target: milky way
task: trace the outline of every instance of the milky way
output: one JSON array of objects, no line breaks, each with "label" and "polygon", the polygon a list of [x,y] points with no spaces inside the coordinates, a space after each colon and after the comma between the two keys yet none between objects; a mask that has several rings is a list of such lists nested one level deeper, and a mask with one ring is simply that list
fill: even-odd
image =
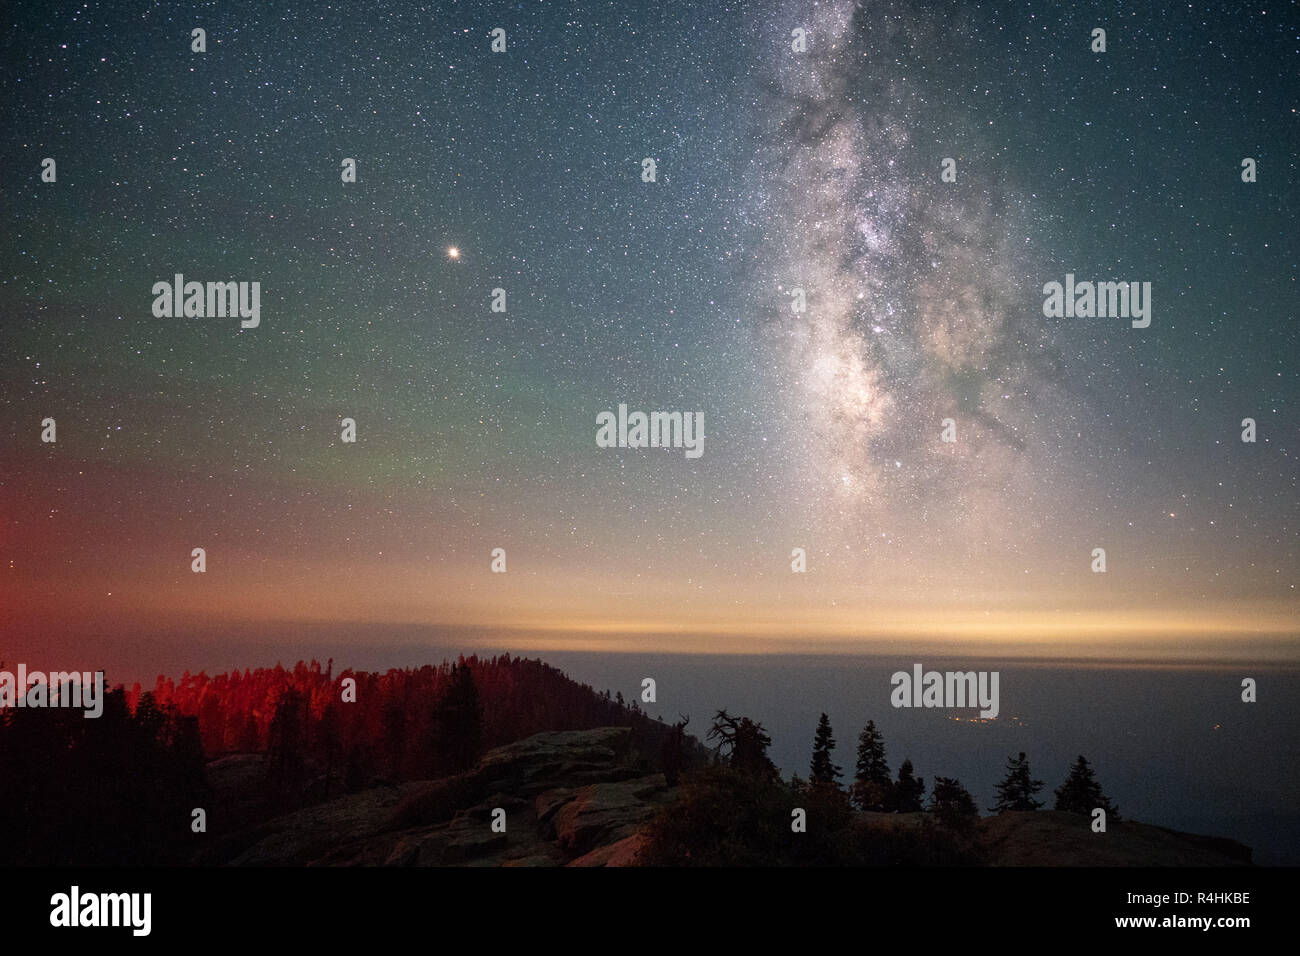
[{"label": "milky way", "polygon": [[[769,331],[788,360],[808,437],[806,456],[832,513],[881,520],[882,512],[936,506],[958,515],[1001,502],[990,493],[1004,494],[1038,435],[1036,417],[1049,417],[1062,401],[1044,374],[1046,347],[1025,316],[1029,284],[1012,246],[1017,199],[989,167],[985,141],[963,129],[963,142],[948,146],[917,138],[938,117],[953,125],[942,96],[923,88],[925,74],[952,46],[938,21],[893,5],[798,5],[776,21],[808,28],[810,52],[783,56],[771,96],[770,149],[761,168],[767,181],[759,191],[772,247],[760,280],[777,302]],[[797,285],[808,292],[807,312],[792,314],[788,292]],[[940,160],[956,153],[958,182],[940,182]],[[953,418],[959,441],[946,445],[939,440],[943,418]]]}]

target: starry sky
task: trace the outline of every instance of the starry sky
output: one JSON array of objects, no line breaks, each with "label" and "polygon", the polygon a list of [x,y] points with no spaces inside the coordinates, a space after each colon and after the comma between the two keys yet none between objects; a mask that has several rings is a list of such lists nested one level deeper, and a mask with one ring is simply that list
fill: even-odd
[{"label": "starry sky", "polygon": [[[1297,267],[1300,17],[1293,5],[1106,4],[902,2],[273,4],[13,3],[3,10],[3,242],[0,246],[0,605],[7,646],[31,659],[53,648],[91,663],[210,628],[261,634],[268,647],[290,622],[338,625],[360,643],[427,626],[469,636],[486,627],[513,649],[738,653],[858,651],[913,644],[1084,657],[1300,658]],[[1151,327],[1116,318],[1044,318],[1042,288],[1072,273],[1078,280],[1152,283]],[[188,280],[261,282],[261,320],[153,317],[151,286],[178,273]],[[704,452],[596,447],[596,415],[618,408],[702,413]],[[207,549],[207,572],[191,573],[192,548]],[[491,573],[491,549],[506,549],[507,573]],[[357,442],[340,441],[342,418],[356,419]],[[191,52],[192,28],[206,29],[207,52]],[[791,572],[792,549],[806,549],[807,573]],[[507,312],[490,311],[493,288],[507,290]],[[1240,441],[1244,417],[1257,420],[1258,441]],[[56,418],[57,442],[41,442],[43,418]],[[1107,30],[1107,52],[1091,52],[1093,28]],[[1244,157],[1256,159],[1258,182],[1241,181]],[[1106,549],[1107,573],[1092,572],[1092,549]],[[57,181],[41,182],[43,158],[56,159]],[[343,159],[356,159],[357,182],[341,182]],[[506,30],[506,52],[490,51],[494,27]]]}]

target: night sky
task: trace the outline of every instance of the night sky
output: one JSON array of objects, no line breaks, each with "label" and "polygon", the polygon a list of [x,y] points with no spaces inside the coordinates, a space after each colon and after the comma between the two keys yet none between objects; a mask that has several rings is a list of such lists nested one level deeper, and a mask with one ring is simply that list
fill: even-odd
[{"label": "night sky", "polygon": [[[184,641],[191,626],[260,628],[270,649],[284,621],[349,626],[361,644],[395,627],[498,628],[516,650],[872,651],[899,639],[1072,656],[1297,657],[1299,560],[1297,259],[1300,21],[1295,5],[901,3],[202,4],[16,2],[3,9],[0,295],[0,610],[8,655],[35,662],[52,648],[99,668],[151,640]],[[260,326],[228,318],[154,317],[152,286],[181,272],[188,280],[260,282]],[[627,407],[703,414],[704,450],[597,448],[596,416]],[[1045,318],[1043,286],[1074,279],[1152,284],[1150,327],[1117,317]],[[808,573],[791,572],[792,549],[806,548]],[[207,549],[207,572],[190,571],[194,547]],[[207,52],[191,52],[192,28],[206,29]],[[43,418],[57,420],[57,442],[41,442]],[[506,289],[507,312],[491,311],[492,289]],[[41,182],[43,158],[56,159],[57,181]],[[1095,27],[1106,29],[1106,53],[1089,49]],[[507,573],[490,571],[496,547],[507,551]],[[506,30],[506,53],[491,52],[493,28]],[[1092,572],[1093,548],[1105,548],[1107,573]],[[343,159],[356,159],[357,182],[341,181]],[[356,419],[356,443],[339,438],[345,417]],[[1257,182],[1241,181],[1245,157],[1257,161]],[[807,30],[807,52],[792,51],[793,29]],[[1246,417],[1257,421],[1258,441],[1240,440]]]}]

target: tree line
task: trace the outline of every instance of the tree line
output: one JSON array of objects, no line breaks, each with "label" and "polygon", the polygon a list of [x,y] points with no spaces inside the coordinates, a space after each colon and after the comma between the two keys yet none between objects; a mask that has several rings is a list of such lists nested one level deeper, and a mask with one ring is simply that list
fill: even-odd
[{"label": "tree line", "polygon": [[[927,803],[925,779],[918,777],[907,757],[892,774],[881,733],[872,720],[859,733],[854,772],[850,780],[833,760],[836,743],[828,715],[822,713],[815,730],[808,779],[795,774],[785,781],[769,756],[771,737],[760,722],[722,710],[717,711],[705,740],[713,746],[713,763],[685,777],[682,795],[651,821],[639,862],[651,866],[844,865],[967,865],[984,863],[983,850],[975,836],[979,810],[971,793],[954,777],[936,776]],[[1106,810],[1109,820],[1118,820],[1118,809],[1103,792],[1087,759],[1080,755],[1055,793],[1055,810],[1088,816],[1097,806]],[[1037,796],[1045,784],[1033,778],[1024,752],[1010,758],[990,812],[1034,811],[1045,805]],[[920,825],[885,827],[871,825],[872,812],[918,813]],[[803,812],[806,827],[799,830],[791,815]]]},{"label": "tree line", "polygon": [[[901,762],[896,779],[891,777],[882,735],[870,719],[859,735],[854,776],[848,787],[849,800],[857,809],[890,812],[916,812],[927,810],[946,816],[978,816],[975,800],[966,788],[955,778],[936,776],[929,804],[924,804],[925,782],[916,776],[909,757]],[[1097,807],[1105,809],[1109,820],[1119,820],[1118,809],[1103,792],[1087,759],[1080,754],[1071,766],[1067,778],[1055,792],[1054,810],[1088,815]],[[1044,787],[1043,781],[1033,779],[1025,752],[1008,758],[1005,777],[995,785],[996,801],[988,810],[995,813],[1037,810],[1045,805],[1035,797]],[[833,763],[831,756],[835,743],[828,715],[822,712],[814,737],[809,783],[816,786],[840,788],[841,768]]]},{"label": "tree line", "polygon": [[[0,864],[129,864],[185,862],[205,843],[299,807],[372,786],[455,774],[474,765],[486,750],[540,732],[630,725],[634,747],[652,761],[667,749],[689,763],[698,743],[606,690],[601,694],[542,661],[503,656],[487,658],[463,657],[437,665],[372,673],[349,670],[334,674],[332,660],[209,675],[185,673],[179,682],[160,677],[152,689],[118,686],[106,692],[103,716],[85,720],[80,710],[57,708],[0,710]],[[203,834],[192,827],[195,808],[204,809],[207,829]]]}]

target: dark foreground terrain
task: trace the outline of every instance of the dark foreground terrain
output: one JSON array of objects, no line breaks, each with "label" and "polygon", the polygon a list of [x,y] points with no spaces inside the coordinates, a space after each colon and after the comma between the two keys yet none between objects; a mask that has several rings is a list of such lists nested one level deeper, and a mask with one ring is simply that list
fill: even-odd
[{"label": "dark foreground terrain", "polygon": [[[246,866],[596,866],[751,863],[958,864],[1001,866],[1249,866],[1251,849],[1231,840],[1181,833],[1132,821],[1113,822],[1103,834],[1091,832],[1088,817],[1046,810],[986,816],[957,829],[940,824],[928,813],[876,813],[847,811],[771,784],[749,793],[752,784],[722,768],[699,769],[674,786],[632,747],[629,727],[606,727],[589,730],[543,733],[488,751],[473,769],[453,777],[373,788],[288,814],[226,838],[199,855],[198,863]],[[243,778],[255,777],[257,757],[229,757],[208,766],[209,779],[230,798]],[[808,833],[789,833],[789,807],[808,804]],[[494,832],[491,819],[498,808],[505,811],[505,832]],[[697,840],[700,846],[683,848],[682,835]]]}]

